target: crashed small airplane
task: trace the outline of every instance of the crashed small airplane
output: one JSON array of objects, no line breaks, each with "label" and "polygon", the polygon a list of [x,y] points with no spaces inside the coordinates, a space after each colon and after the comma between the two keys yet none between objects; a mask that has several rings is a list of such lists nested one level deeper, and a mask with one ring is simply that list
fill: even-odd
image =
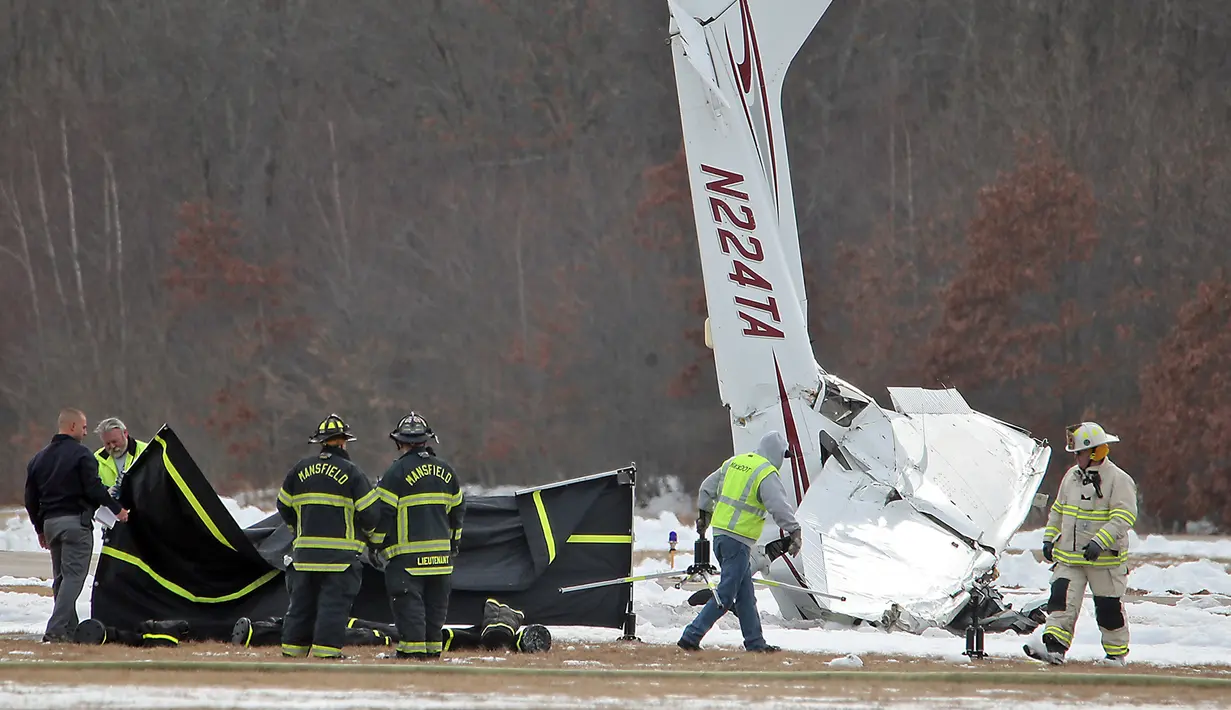
[{"label": "crashed small airplane", "polygon": [[[771,580],[846,598],[842,601],[772,587],[784,618],[864,623],[916,633],[969,616],[972,599],[982,605],[981,618],[1005,610],[989,587],[997,560],[1031,508],[1050,459],[1051,448],[1023,430],[976,411],[953,389],[888,388],[893,409],[881,408],[873,398],[821,367],[815,359],[807,328],[807,304],[781,106],[782,85],[790,63],[830,4],[828,0],[668,0],[672,51],[707,302],[706,341],[715,358],[720,398],[730,413],[734,451],[752,451],[764,432],[775,428],[786,435],[794,458],[783,464],[783,483],[794,494],[804,535],[802,550],[795,557],[758,555],[762,575]],[[767,526],[761,546],[781,533]]]}]

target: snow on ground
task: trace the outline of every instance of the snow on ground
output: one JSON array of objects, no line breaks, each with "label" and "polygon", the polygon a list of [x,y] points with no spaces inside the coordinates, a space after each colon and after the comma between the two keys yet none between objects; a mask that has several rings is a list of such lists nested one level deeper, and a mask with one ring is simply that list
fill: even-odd
[{"label": "snow on ground", "polygon": [[[1141,537],[1133,530],[1129,530],[1130,552],[1137,556],[1154,555],[1177,557],[1190,557],[1218,559],[1231,561],[1231,538],[1197,539],[1171,539],[1161,535],[1154,534]],[[1041,549],[1043,530],[1039,529],[1020,531],[1009,540],[1008,550],[1029,551]]]},{"label": "snow on ground", "polygon": [[[132,710],[138,708],[230,708],[238,709],[295,707],[301,710],[396,709],[407,707],[406,691],[308,690],[215,686],[89,685],[31,684],[4,682],[0,684],[0,705],[6,708],[50,710],[65,710],[82,707]],[[824,698],[802,697],[757,700],[754,705],[759,709],[785,710],[798,708],[863,710],[908,708],[972,710],[1049,710],[1061,706],[1075,707],[1052,699],[1030,701],[1011,691],[994,693],[995,697],[942,697],[868,701],[839,697]],[[628,698],[556,695],[437,693],[415,691],[413,704],[436,708],[622,708],[631,704]],[[708,710],[716,706],[748,705],[747,699],[708,695],[704,697],[667,694],[655,697],[654,703],[685,710]],[[1124,702],[1094,703],[1085,700],[1079,707],[1088,710],[1123,710]],[[1132,704],[1133,710],[1148,710],[1176,707]],[[1210,703],[1186,707],[1217,707]]]},{"label": "snow on ground", "polygon": [[[1231,558],[1231,539],[1175,540],[1158,535],[1132,539],[1133,554],[1151,554],[1152,560],[1130,572],[1129,588],[1163,596],[1182,595],[1174,605],[1134,600],[1126,604],[1132,637],[1132,661],[1162,665],[1231,663],[1231,598],[1231,578],[1223,561]],[[771,591],[758,586],[757,597],[767,641],[788,649],[841,656],[871,654],[931,657],[964,664],[964,639],[936,628],[919,635],[782,619]],[[693,590],[671,589],[668,583],[652,580],[634,584],[635,610],[639,617],[638,636],[650,643],[673,644],[698,610],[686,603]],[[696,534],[691,524],[682,523],[667,505],[644,506],[634,521],[635,549],[655,553],[637,566],[635,574],[669,571],[665,553],[671,531],[677,534],[676,570],[689,566]],[[1031,552],[1041,545],[1041,529],[1018,532],[1000,561],[997,584],[1016,609],[1045,597],[1050,574],[1048,565],[1036,560]],[[5,590],[12,587],[49,586],[48,580],[0,576],[0,633],[41,633],[51,609],[52,597]],[[1092,660],[1103,657],[1091,599],[1087,597],[1077,626],[1075,644],[1068,657],[1077,660]],[[13,511],[0,532],[0,549],[40,551],[24,511]],[[704,641],[705,646],[737,648],[743,644],[737,621],[732,615],[722,619]],[[610,629],[560,627],[551,629],[561,643],[613,640],[620,632]],[[1019,657],[1025,638],[1011,633],[988,634],[985,647],[992,656]],[[242,527],[263,519],[270,513],[223,497],[223,501]],[[79,616],[88,618],[91,578],[78,602]],[[0,691],[0,705],[12,705],[6,691]]]}]

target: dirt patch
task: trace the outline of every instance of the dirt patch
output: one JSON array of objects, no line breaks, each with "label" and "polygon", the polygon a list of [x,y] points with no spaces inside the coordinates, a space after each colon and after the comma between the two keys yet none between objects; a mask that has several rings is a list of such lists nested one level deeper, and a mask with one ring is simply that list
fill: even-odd
[{"label": "dirt patch", "polygon": [[[444,655],[451,662],[474,666],[544,669],[608,668],[683,671],[820,671],[833,670],[827,663],[838,656],[785,651],[775,654],[752,654],[736,649],[710,649],[690,654],[673,646],[638,643],[559,643],[550,653],[529,655],[503,651],[451,652]],[[275,662],[296,663],[301,661],[283,658],[276,647],[244,648],[217,642],[186,642],[175,648],[135,648],[118,645],[88,646],[69,644],[44,644],[33,639],[0,639],[0,660],[145,661],[168,660],[182,661]],[[861,656],[864,670],[874,671],[979,673],[984,672],[1036,670],[1043,672],[1054,670],[1028,660],[988,659],[963,664],[923,658],[886,656],[871,654]],[[1119,668],[1076,662],[1063,666],[1063,673],[1112,673],[1231,676],[1231,666],[1187,666],[1165,667],[1141,664]],[[379,656],[390,651],[385,647],[346,647],[349,658],[341,664],[395,663]]]},{"label": "dirt patch", "polygon": [[[56,669],[50,664],[18,668],[0,663],[0,680],[29,684],[175,686],[333,690],[354,689],[428,693],[457,693],[509,698],[542,695],[572,698],[621,698],[633,703],[669,701],[673,697],[703,697],[731,703],[814,698],[845,699],[855,702],[907,701],[915,698],[958,697],[994,694],[1033,699],[1046,697],[1060,704],[1093,701],[1129,705],[1144,703],[1186,704],[1224,700],[1228,689],[1161,686],[1067,685],[1062,674],[1053,674],[1054,684],[997,683],[983,671],[971,670],[970,682],[895,679],[891,681],[856,676],[832,679],[792,678],[665,676],[632,678],[600,674],[565,676],[558,675],[432,672],[418,664],[393,660],[365,659],[363,666],[379,664],[397,668],[399,672],[365,673],[353,668],[347,671],[279,673],[259,670],[224,672],[193,670],[100,669],[96,670]],[[471,663],[506,666],[487,657],[467,657]],[[746,671],[743,664],[726,660],[722,670]],[[979,682],[979,675],[986,675],[990,682]],[[1052,672],[1039,666],[1038,673]]]},{"label": "dirt patch", "polygon": [[0,591],[19,593],[26,593],[49,597],[53,596],[53,589],[49,587],[33,585],[16,585],[12,586],[0,586]]}]

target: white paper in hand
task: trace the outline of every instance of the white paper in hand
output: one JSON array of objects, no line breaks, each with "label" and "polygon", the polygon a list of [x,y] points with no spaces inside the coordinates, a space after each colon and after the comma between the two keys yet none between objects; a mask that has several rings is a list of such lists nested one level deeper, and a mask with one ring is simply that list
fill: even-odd
[{"label": "white paper in hand", "polygon": [[116,514],[106,507],[99,507],[94,514],[94,519],[100,523],[105,527],[109,529],[113,528],[118,520]]}]

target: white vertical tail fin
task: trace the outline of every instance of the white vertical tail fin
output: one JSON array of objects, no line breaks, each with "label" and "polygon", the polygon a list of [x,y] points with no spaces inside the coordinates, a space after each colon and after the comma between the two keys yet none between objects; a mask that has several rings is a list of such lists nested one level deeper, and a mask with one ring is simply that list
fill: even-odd
[{"label": "white vertical tail fin", "polygon": [[688,165],[709,313],[708,336],[714,350],[721,396],[731,412],[736,450],[752,450],[763,432],[771,428],[784,432],[797,455],[788,487],[801,500],[809,485],[807,465],[819,466],[818,430],[810,431],[810,406],[815,400],[819,384],[816,364],[807,330],[806,302],[780,102],[782,84],[791,61],[829,4],[828,0],[667,0],[672,13],[672,45]]},{"label": "white vertical tail fin", "polygon": [[778,224],[778,236],[805,322],[807,309],[789,164],[781,110],[782,87],[789,65],[828,7],[831,0],[667,0],[672,13],[677,59],[677,82],[680,78],[679,54],[683,54],[722,109],[734,109],[732,129],[748,133],[771,201],[771,210]]}]

